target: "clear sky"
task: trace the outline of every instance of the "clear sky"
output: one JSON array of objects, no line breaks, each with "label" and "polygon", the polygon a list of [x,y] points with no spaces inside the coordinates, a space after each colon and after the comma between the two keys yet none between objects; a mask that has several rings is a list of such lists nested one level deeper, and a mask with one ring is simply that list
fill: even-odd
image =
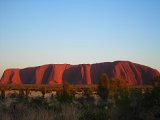
[{"label": "clear sky", "polygon": [[5,68],[21,68],[29,66],[33,66],[52,63],[68,63],[72,64],[83,63],[92,63],[108,61],[122,60],[126,60],[146,65],[160,70],[160,0],[0,0],[0,77]]}]

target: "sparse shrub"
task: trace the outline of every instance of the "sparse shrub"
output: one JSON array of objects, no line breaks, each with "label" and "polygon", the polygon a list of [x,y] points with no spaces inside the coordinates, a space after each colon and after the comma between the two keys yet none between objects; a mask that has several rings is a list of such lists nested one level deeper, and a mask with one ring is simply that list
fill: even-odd
[{"label": "sparse shrub", "polygon": [[25,96],[25,94],[23,89],[20,89],[19,92],[19,97],[18,95],[19,99],[26,97]]},{"label": "sparse shrub", "polygon": [[84,94],[83,97],[82,97],[78,100],[81,101],[82,104],[94,104],[94,97],[92,95],[92,90],[89,88],[88,88],[84,90]]},{"label": "sparse shrub", "polygon": [[42,94],[43,99],[44,98],[46,93],[46,87],[42,87],[40,90]]},{"label": "sparse shrub", "polygon": [[11,98],[17,98],[18,97],[18,93],[15,92],[11,94],[8,96]]},{"label": "sparse shrub", "polygon": [[64,90],[60,89],[56,91],[56,94],[62,94],[64,92],[62,91]]},{"label": "sparse shrub", "polygon": [[115,79],[112,79],[110,87],[110,91],[112,92],[109,92],[113,94],[111,96],[114,100],[115,98],[115,102],[117,99],[126,98],[127,98],[129,94],[128,88],[126,82],[125,81],[118,78],[113,78]]},{"label": "sparse shrub", "polygon": [[59,102],[64,103],[71,103],[73,100],[73,96],[67,93],[59,93],[61,94],[56,94],[56,98]]},{"label": "sparse shrub", "polygon": [[1,96],[0,96],[2,100],[5,99],[5,95],[6,97],[5,93],[5,89],[1,89]]},{"label": "sparse shrub", "polygon": [[45,99],[42,97],[34,97],[36,98],[31,98],[30,102],[30,106],[34,108],[34,107],[37,108],[44,108],[48,109],[49,105],[49,104],[46,99]]},{"label": "sparse shrub", "polygon": [[63,93],[65,93],[70,94],[71,88],[71,87],[70,83],[66,82],[63,84]]},{"label": "sparse shrub", "polygon": [[84,105],[84,107],[83,105],[81,109],[80,107],[81,111],[81,112],[79,120],[89,120],[87,119],[92,120],[108,120],[108,116],[109,117],[107,113],[107,111],[104,106],[102,107],[91,105]]},{"label": "sparse shrub", "polygon": [[143,99],[139,99],[138,97],[139,102],[140,100],[139,104],[137,104],[136,108],[136,112],[135,116],[137,113],[137,118],[147,120],[145,119],[151,120],[149,119],[158,120],[160,119],[160,111],[159,113],[160,109],[160,87],[156,87],[152,89],[153,90],[147,91],[145,92],[142,98]]},{"label": "sparse shrub", "polygon": [[92,95],[93,91],[92,88],[88,87],[88,88],[84,90],[84,95],[88,97]]},{"label": "sparse shrub", "polygon": [[67,82],[65,83],[64,83],[63,87],[63,91],[59,90],[58,92],[57,90],[56,98],[59,102],[64,103],[71,103],[73,100],[73,95],[71,93],[71,87],[69,83]]},{"label": "sparse shrub", "polygon": [[[160,87],[157,87],[153,88],[150,92],[146,92],[144,95],[142,106],[147,110],[149,110],[151,108],[155,106],[160,108]],[[159,114],[160,116],[160,113]]]},{"label": "sparse shrub", "polygon": [[106,100],[108,98],[110,83],[110,81],[107,75],[108,74],[103,73],[100,77],[99,85],[98,90],[98,95],[104,100]]},{"label": "sparse shrub", "polygon": [[111,82],[110,87],[111,90],[116,92],[123,89],[123,90],[127,90],[127,85],[125,80],[122,80],[118,78],[113,78]]},{"label": "sparse shrub", "polygon": [[75,90],[71,90],[70,93],[74,98],[76,94],[76,91]]},{"label": "sparse shrub", "polygon": [[132,97],[132,98],[128,96],[128,93],[122,90],[122,92],[120,89],[119,93],[118,91],[114,97],[115,103],[110,105],[109,112],[110,110],[109,115],[111,120],[129,120],[127,119],[131,120],[128,117],[132,116],[133,117],[132,115],[134,107],[136,107],[134,106],[138,104],[134,102],[138,102],[139,101],[133,98],[135,97]]},{"label": "sparse shrub", "polygon": [[156,87],[160,87],[160,76],[156,76],[153,80],[153,86]]},{"label": "sparse shrub", "polygon": [[[18,98],[13,100],[10,106],[6,105],[8,98],[0,101],[0,120],[37,120],[41,119],[42,120],[95,120],[153,120],[160,120],[160,87],[158,86],[153,87],[153,89],[147,90],[142,94],[141,88],[132,89],[128,92],[124,82],[119,79],[112,79],[114,82],[110,81],[106,75],[102,75],[99,92],[103,97],[105,96],[104,100],[100,99],[98,104],[92,104],[94,100],[90,93],[90,89],[86,89],[83,96],[78,99],[73,101],[72,89],[69,87],[65,87],[57,92],[55,99],[48,101],[44,97],[47,90],[43,88],[39,89],[44,93],[43,97],[37,97],[33,98],[29,97],[27,98],[24,94],[23,90],[21,88],[19,91],[23,97],[18,97],[21,95],[15,93],[11,94],[9,98]],[[109,97],[113,91],[113,100]],[[109,93],[105,93],[106,90]],[[107,80],[109,81],[104,81]]]},{"label": "sparse shrub", "polygon": [[27,87],[25,90],[25,93],[27,94],[25,94],[27,98],[28,98],[28,97],[30,93],[30,88]]}]

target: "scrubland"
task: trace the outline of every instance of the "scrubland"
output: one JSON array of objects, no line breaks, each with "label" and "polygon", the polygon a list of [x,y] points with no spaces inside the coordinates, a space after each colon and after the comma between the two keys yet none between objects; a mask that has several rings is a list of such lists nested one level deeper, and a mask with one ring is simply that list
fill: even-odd
[{"label": "scrubland", "polygon": [[47,95],[49,91],[44,88],[38,91],[40,92],[39,96],[29,96],[29,90],[23,90],[21,89],[17,92],[13,92],[6,95],[6,91],[3,89],[1,89],[0,100],[0,120],[159,120],[160,118],[160,77],[156,77],[153,87],[145,88],[141,88],[129,89],[125,83],[120,81],[119,79],[115,79],[111,81],[108,79],[106,75],[102,75],[97,91],[92,91],[91,87],[90,89],[85,89],[81,92],[73,91],[69,83],[64,84],[63,89],[58,91],[54,94]]}]

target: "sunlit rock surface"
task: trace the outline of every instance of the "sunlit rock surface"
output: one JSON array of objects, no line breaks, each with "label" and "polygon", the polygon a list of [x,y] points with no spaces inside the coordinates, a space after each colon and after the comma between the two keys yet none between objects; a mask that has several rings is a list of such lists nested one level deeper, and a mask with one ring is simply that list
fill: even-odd
[{"label": "sunlit rock surface", "polygon": [[127,81],[128,85],[136,85],[151,84],[152,81],[154,77],[160,75],[159,71],[156,70],[152,68],[142,65],[134,63],[127,61],[116,61],[114,62],[108,62],[93,64],[82,64],[78,65],[62,64],[52,64],[35,67],[30,67],[22,69],[9,69],[5,70],[2,77],[0,81],[0,84],[38,84],[36,85],[43,84],[61,84],[65,82],[68,82],[72,84],[97,84],[99,81],[100,76],[102,73],[106,73],[110,78],[114,78],[115,77]]}]

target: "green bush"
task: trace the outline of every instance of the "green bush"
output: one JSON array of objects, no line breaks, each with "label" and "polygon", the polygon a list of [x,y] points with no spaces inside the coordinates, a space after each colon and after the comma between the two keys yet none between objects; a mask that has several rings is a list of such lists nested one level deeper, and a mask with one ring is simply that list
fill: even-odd
[{"label": "green bush", "polygon": [[2,94],[0,94],[0,101],[4,100],[2,98]]},{"label": "green bush", "polygon": [[99,86],[98,90],[98,94],[103,100],[107,100],[109,92],[109,90],[104,87],[100,86]]},{"label": "green bush", "polygon": [[104,106],[99,106],[87,105],[83,105],[81,109],[81,112],[79,120],[108,120],[109,118],[107,111]]},{"label": "green bush", "polygon": [[6,97],[5,93],[5,89],[1,89],[1,97],[0,95],[1,99],[5,99],[5,95]]},{"label": "green bush", "polygon": [[98,90],[99,91],[97,91],[99,96],[104,100],[107,100],[109,93],[110,84],[110,80],[108,76],[106,75],[108,74],[103,73],[100,77],[99,85]]},{"label": "green bush", "polygon": [[73,100],[73,96],[67,93],[58,93],[60,94],[56,94],[56,98],[59,102],[64,103],[71,103]]},{"label": "green bush", "polygon": [[31,107],[32,107],[35,108],[33,107],[38,108],[44,108],[48,109],[49,108],[49,104],[46,99],[45,99],[42,97],[34,97],[36,98],[31,98],[30,102],[29,102]]},{"label": "green bush", "polygon": [[17,98],[18,97],[18,93],[15,92],[11,94],[8,96],[11,98]]}]

